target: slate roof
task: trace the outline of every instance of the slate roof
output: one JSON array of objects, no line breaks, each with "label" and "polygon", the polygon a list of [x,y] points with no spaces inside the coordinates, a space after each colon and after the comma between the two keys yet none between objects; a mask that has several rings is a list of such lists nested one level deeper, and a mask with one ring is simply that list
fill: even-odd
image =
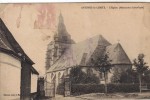
[{"label": "slate roof", "polygon": [[56,70],[61,70],[71,67],[78,65],[85,66],[87,66],[91,57],[99,45],[100,46],[106,46],[111,45],[107,40],[102,37],[104,36],[99,35],[97,36],[96,36],[92,38],[87,39],[87,40],[80,42],[76,44],[72,44],[70,48],[68,48],[60,58],[61,59],[59,59],[51,66],[47,72],[58,71]]},{"label": "slate roof", "polygon": [[[76,66],[77,65],[84,66],[88,66],[89,64],[90,59],[96,56],[98,56],[103,53],[107,53],[112,64],[121,64],[130,65],[132,64],[129,58],[126,53],[123,49],[120,43],[115,44],[111,45],[107,40],[102,37],[104,36],[99,35],[92,38],[90,38],[84,41],[80,42],[76,44],[72,44],[70,48],[68,48],[60,58],[47,70],[47,73],[50,72],[61,70],[67,69],[67,68]],[[102,47],[106,47],[105,51],[102,51],[105,49],[101,49]]]},{"label": "slate roof", "polygon": [[34,63],[26,54],[18,43],[13,36],[4,23],[0,17],[0,50],[15,54],[16,55],[21,56],[19,54],[25,55],[24,56],[26,61],[32,64],[34,64]]},{"label": "slate roof", "polygon": [[113,64],[127,64],[128,65],[129,64],[130,66],[131,62],[129,58],[123,49],[120,43],[116,43],[118,44],[114,44],[106,47],[106,53],[108,53],[109,59],[113,61],[110,62]]}]

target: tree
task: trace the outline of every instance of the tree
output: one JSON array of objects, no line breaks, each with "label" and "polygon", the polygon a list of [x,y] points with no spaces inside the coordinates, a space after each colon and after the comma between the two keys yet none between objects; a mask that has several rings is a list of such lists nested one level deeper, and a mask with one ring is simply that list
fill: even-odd
[{"label": "tree", "polygon": [[94,60],[93,58],[92,60],[93,66],[98,68],[99,71],[104,74],[105,84],[105,92],[107,95],[107,83],[108,71],[109,73],[112,66],[110,62],[112,61],[110,60],[109,59],[109,58],[107,54],[102,54],[104,55],[99,56]]},{"label": "tree", "polygon": [[145,83],[150,83],[150,70],[148,70],[144,72],[144,76],[143,79]]},{"label": "tree", "polygon": [[136,70],[138,74],[139,81],[140,87],[139,85],[140,91],[141,94],[141,86],[142,82],[141,78],[144,72],[148,70],[148,67],[146,62],[144,62],[144,59],[145,55],[143,54],[139,54],[137,59],[134,59],[133,62],[134,67],[135,65],[135,70]]},{"label": "tree", "polygon": [[131,69],[127,69],[126,71],[122,71],[120,72],[116,69],[115,68],[113,76],[111,78],[111,82],[114,83],[130,83],[135,84],[133,83],[138,83],[138,81],[137,72],[135,70]]},{"label": "tree", "polygon": [[90,83],[95,84],[99,84],[99,78],[94,75],[96,74],[91,74],[89,75],[86,73],[82,71],[82,67],[78,66],[76,66],[72,68],[70,72],[70,75],[71,83],[76,84],[89,84]]},{"label": "tree", "polygon": [[132,83],[133,84],[138,82],[137,79],[138,79],[137,76],[137,71],[136,73],[133,69],[129,69],[127,70],[122,72],[121,76],[120,77],[120,81],[119,79],[120,83]]},{"label": "tree", "polygon": [[70,78],[72,83],[77,84],[82,83],[83,79],[84,81],[85,74],[84,74],[79,66],[76,66],[72,68],[70,72]]},{"label": "tree", "polygon": [[120,83],[120,81],[121,73],[117,70],[119,69],[115,69],[114,72],[114,73],[111,78],[111,82],[114,83]]}]

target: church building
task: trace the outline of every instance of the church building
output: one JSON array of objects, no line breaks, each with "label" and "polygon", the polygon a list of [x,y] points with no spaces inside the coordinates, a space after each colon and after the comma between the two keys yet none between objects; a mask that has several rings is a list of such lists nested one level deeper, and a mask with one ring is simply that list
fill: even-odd
[{"label": "church building", "polygon": [[57,29],[52,41],[48,44],[47,50],[46,65],[46,81],[50,83],[55,83],[55,87],[57,88],[57,87],[61,82],[61,81],[65,76],[70,74],[70,70],[74,67],[76,66],[80,66],[82,68],[83,72],[88,73],[89,70],[89,68],[93,75],[94,74],[98,77],[99,77],[100,84],[103,84],[104,82],[104,77],[102,77],[102,73],[99,72],[92,67],[91,66],[91,59],[96,58],[94,57],[100,56],[104,53],[107,53],[111,62],[112,66],[113,64],[112,72],[108,76],[108,82],[110,82],[110,77],[113,75],[113,70],[127,71],[126,70],[131,68],[131,62],[126,53],[123,49],[120,43],[112,44],[108,41],[101,35],[98,35],[87,39],[78,43],[76,43],[72,40],[70,35],[67,31],[66,26],[65,26],[62,14],[59,15],[59,20]]}]

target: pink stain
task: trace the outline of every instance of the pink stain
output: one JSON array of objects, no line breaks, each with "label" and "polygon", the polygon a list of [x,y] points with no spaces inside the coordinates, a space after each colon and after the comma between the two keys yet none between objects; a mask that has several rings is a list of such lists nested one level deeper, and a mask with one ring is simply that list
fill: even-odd
[{"label": "pink stain", "polygon": [[34,24],[34,28],[41,28],[39,29],[43,28],[50,29],[54,26],[55,26],[55,16],[56,18],[55,6],[52,4],[41,4],[37,9],[37,10],[39,14],[37,16],[37,20],[35,20]]},{"label": "pink stain", "polygon": [[20,10],[19,15],[16,21],[16,25],[18,29],[20,27],[21,19],[21,14],[23,6],[29,6],[33,4],[13,4],[13,7],[20,7]]},{"label": "pink stain", "polygon": [[55,21],[56,13],[54,4],[40,4],[36,5],[28,3],[24,4],[20,3],[21,4],[13,4],[14,7],[19,7],[20,9],[19,15],[16,21],[17,28],[21,27],[20,26],[21,18],[22,17],[21,14],[22,10],[24,7],[25,6],[30,7],[34,7],[37,11],[39,13],[36,13],[37,18],[35,19],[34,24],[34,28],[37,29],[53,29],[55,26]]},{"label": "pink stain", "polygon": [[17,28],[21,27],[20,26],[21,18],[21,14],[23,6],[21,6],[20,12],[18,17],[16,21]]}]

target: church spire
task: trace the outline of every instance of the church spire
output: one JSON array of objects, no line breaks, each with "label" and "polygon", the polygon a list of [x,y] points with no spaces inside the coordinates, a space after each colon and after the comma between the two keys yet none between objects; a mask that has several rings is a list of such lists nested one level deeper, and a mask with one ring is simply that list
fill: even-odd
[{"label": "church spire", "polygon": [[70,34],[68,34],[66,27],[64,23],[64,21],[61,11],[60,14],[58,17],[58,26],[54,34],[54,40],[50,42],[47,49],[46,58],[46,70],[48,70],[52,65],[53,63],[54,65],[55,61],[57,61],[65,51],[66,49],[70,47],[70,45],[75,43],[71,38]]},{"label": "church spire", "polygon": [[64,21],[61,11],[60,12],[60,13],[58,17],[58,25],[56,33],[54,35],[54,41],[60,41],[64,43],[74,43],[74,42],[71,38],[70,34],[68,32],[64,23]]},{"label": "church spire", "polygon": [[60,12],[59,19],[59,23],[64,23],[63,17],[61,11]]},{"label": "church spire", "polygon": [[64,34],[64,35],[68,34],[67,29],[66,31],[66,26],[65,26],[63,17],[61,11],[59,17],[58,22],[59,20],[58,25],[58,33],[59,35],[62,34],[60,35]]}]

